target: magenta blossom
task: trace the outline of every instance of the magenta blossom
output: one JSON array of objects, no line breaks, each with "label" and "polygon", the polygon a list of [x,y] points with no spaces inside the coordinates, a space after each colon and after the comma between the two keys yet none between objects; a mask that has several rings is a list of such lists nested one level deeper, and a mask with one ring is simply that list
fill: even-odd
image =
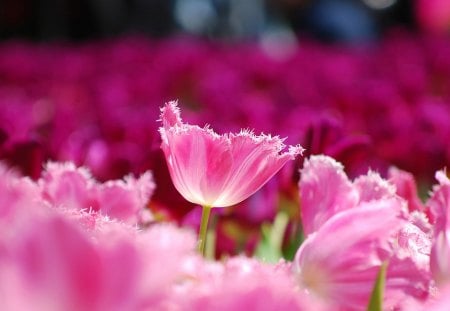
[{"label": "magenta blossom", "polygon": [[288,152],[279,154],[285,147],[282,139],[268,135],[255,136],[252,132],[244,130],[237,134],[230,133],[223,135],[218,134],[208,127],[201,128],[197,126],[183,123],[180,116],[180,111],[176,102],[169,102],[161,110],[161,120],[163,125],[160,129],[162,140],[162,148],[164,152],[172,180],[176,188],[186,200],[203,206],[224,207],[236,204],[246,199],[260,188],[290,160],[292,160],[304,150],[301,146],[290,146]]}]

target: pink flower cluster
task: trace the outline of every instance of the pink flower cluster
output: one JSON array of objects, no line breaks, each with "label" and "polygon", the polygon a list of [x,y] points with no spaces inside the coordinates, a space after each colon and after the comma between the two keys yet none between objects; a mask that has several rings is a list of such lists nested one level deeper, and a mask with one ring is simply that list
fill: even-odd
[{"label": "pink flower cluster", "polygon": [[101,184],[95,183],[84,168],[76,168],[70,164],[50,163],[37,183],[19,176],[1,166],[0,178],[0,310],[148,310],[231,310],[247,308],[262,310],[307,310],[309,298],[298,289],[290,272],[288,263],[270,266],[249,258],[237,257],[221,262],[209,262],[200,257],[195,250],[195,240],[192,233],[169,224],[135,223],[142,218],[129,216],[141,214],[153,188],[153,183],[148,173],[137,179],[130,177],[125,181],[112,181]]},{"label": "pink flower cluster", "polygon": [[[231,310],[247,308],[253,310],[365,310],[379,269],[384,261],[388,264],[384,303],[385,309],[414,310],[441,310],[449,302],[447,293],[450,286],[449,233],[450,181],[443,171],[436,172],[438,182],[426,203],[417,205],[413,176],[397,169],[390,170],[390,180],[384,180],[375,172],[360,176],[352,182],[347,178],[340,163],[327,156],[319,155],[306,159],[299,182],[300,208],[306,238],[298,250],[294,262],[281,261],[277,264],[266,264],[254,259],[240,256],[218,261],[208,261],[196,253],[193,232],[167,223],[155,223],[150,213],[143,218],[144,208],[152,193],[154,185],[149,172],[138,178],[129,177],[124,180],[101,183],[94,181],[85,168],[77,168],[69,163],[49,163],[37,181],[22,177],[2,165],[0,173],[0,310],[192,310]],[[402,189],[412,189],[406,197]]]}]

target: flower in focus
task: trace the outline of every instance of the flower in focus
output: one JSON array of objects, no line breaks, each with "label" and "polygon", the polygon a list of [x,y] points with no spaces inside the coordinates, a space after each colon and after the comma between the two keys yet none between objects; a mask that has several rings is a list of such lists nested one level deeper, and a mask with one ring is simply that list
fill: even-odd
[{"label": "flower in focus", "polygon": [[246,199],[260,188],[290,160],[294,159],[296,155],[301,154],[304,149],[300,146],[290,146],[288,152],[280,153],[285,147],[281,138],[268,135],[256,136],[252,133],[244,130],[236,134],[231,133],[222,135],[215,133],[212,129],[183,123],[177,103],[172,101],[166,104],[161,110],[161,123],[160,132],[162,139],[162,148],[164,152],[172,180],[176,188],[186,200],[203,206],[224,207],[236,204]]}]

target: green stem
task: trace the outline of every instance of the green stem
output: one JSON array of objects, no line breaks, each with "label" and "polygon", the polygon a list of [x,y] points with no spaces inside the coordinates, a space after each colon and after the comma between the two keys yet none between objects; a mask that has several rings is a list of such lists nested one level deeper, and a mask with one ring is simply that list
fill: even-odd
[{"label": "green stem", "polygon": [[212,214],[210,218],[209,224],[207,229],[206,238],[206,243],[204,251],[204,254],[205,258],[213,260],[215,259],[216,237],[216,228],[218,219],[217,214]]},{"label": "green stem", "polygon": [[201,223],[199,233],[199,237],[198,250],[204,257],[205,253],[206,237],[207,233],[208,223],[211,210],[211,206],[202,206],[202,210]]}]

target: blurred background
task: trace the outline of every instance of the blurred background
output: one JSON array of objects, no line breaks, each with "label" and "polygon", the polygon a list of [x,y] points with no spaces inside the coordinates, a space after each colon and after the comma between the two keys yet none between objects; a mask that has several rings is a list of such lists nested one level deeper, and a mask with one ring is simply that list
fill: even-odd
[{"label": "blurred background", "polygon": [[95,39],[127,34],[142,34],[154,37],[163,37],[183,33],[210,38],[227,40],[246,39],[256,40],[275,34],[286,36],[309,36],[327,41],[337,41],[356,42],[380,38],[389,28],[400,26],[415,30],[419,28],[442,32],[448,25],[449,10],[446,1],[402,0],[217,0],[1,0],[0,5],[0,37],[3,39],[20,37],[35,40],[78,40]]}]

